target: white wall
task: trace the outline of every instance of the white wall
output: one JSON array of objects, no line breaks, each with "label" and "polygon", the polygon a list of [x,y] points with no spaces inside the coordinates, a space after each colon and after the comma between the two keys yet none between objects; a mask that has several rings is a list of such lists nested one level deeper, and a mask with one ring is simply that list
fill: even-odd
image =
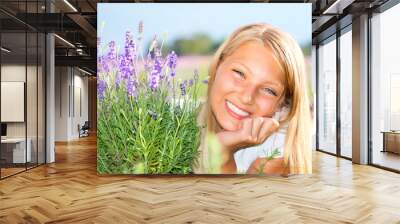
[{"label": "white wall", "polygon": [[[55,108],[55,120],[56,126],[55,141],[67,141],[79,138],[78,128],[78,124],[83,125],[88,119],[88,78],[82,75],[85,75],[75,68],[69,67],[56,67],[56,75]],[[81,107],[81,114],[80,111],[80,105]]]},{"label": "white wall", "polygon": [[68,130],[69,126],[68,124],[69,110],[68,112],[69,106],[69,96],[68,96],[70,81],[69,69],[66,67],[56,67],[55,70],[55,141],[68,141]]},{"label": "white wall", "polygon": [[[75,70],[74,81],[73,86],[74,84],[74,90],[73,94],[76,94],[73,96],[74,102],[74,107],[72,110],[73,119],[71,120],[72,124],[71,135],[75,137],[75,138],[79,136],[78,129],[78,124],[83,125],[85,121],[88,121],[88,78],[83,76],[81,72]],[[76,74],[77,71],[79,72],[77,76]]]}]

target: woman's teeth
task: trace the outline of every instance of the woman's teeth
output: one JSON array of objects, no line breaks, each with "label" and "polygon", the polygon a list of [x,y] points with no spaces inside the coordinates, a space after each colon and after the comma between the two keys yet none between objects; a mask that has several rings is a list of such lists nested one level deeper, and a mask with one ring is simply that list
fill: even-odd
[{"label": "woman's teeth", "polygon": [[250,116],[249,115],[249,113],[240,109],[241,108],[236,107],[235,105],[228,101],[226,101],[228,108],[238,115],[244,117]]}]

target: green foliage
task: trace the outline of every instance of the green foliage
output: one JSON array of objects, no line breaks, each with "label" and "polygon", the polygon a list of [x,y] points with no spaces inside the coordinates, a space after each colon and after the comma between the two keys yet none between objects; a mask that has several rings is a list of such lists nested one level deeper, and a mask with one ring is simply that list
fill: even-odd
[{"label": "green foliage", "polygon": [[104,99],[98,102],[98,122],[97,169],[100,174],[110,174],[120,173],[129,174],[187,174],[192,172],[198,156],[198,149],[200,142],[200,128],[197,124],[197,117],[199,110],[197,99],[198,84],[196,83],[188,90],[188,94],[184,96],[169,96],[168,86],[162,86],[156,90],[151,90],[145,85],[138,86],[136,97],[131,97],[126,94],[125,83],[118,87],[114,86],[108,88],[105,92]]},{"label": "green foliage", "polygon": [[190,38],[180,38],[175,40],[170,48],[174,50],[179,55],[208,55],[213,54],[215,49],[215,45],[213,41],[208,35],[202,34],[197,34]]},{"label": "green foliage", "polygon": [[216,135],[214,134],[209,133],[207,136],[207,148],[209,149],[208,156],[208,173],[213,174],[219,174],[222,160],[221,151],[221,146],[219,141]]},{"label": "green foliage", "polygon": [[265,157],[266,161],[260,163],[258,168],[256,169],[258,174],[263,174],[265,165],[266,165],[269,160],[271,160],[280,155],[280,152],[278,148],[276,148],[270,153],[266,153]]}]

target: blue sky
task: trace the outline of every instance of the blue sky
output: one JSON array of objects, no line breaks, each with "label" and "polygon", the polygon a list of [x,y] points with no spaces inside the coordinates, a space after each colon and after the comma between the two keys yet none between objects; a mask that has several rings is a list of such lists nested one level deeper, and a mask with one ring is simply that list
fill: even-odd
[{"label": "blue sky", "polygon": [[124,41],[125,32],[129,30],[136,34],[139,21],[144,21],[144,38],[145,42],[149,41],[156,33],[160,38],[167,31],[167,41],[172,41],[177,38],[182,37],[189,37],[196,33],[205,33],[217,41],[225,38],[238,27],[242,25],[258,22],[265,22],[280,28],[289,33],[303,46],[311,46],[311,4],[288,4],[246,3],[187,3],[185,4],[173,3],[98,3],[98,36],[102,37],[102,42],[106,43],[112,40],[116,41],[118,45],[122,46]]}]

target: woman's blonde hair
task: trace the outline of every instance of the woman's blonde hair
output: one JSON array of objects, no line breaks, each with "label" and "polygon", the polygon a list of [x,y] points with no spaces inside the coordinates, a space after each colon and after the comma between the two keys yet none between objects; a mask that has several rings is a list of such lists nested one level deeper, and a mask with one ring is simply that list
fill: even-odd
[{"label": "woman's blonde hair", "polygon": [[[281,126],[287,124],[287,129],[283,155],[285,168],[289,173],[304,174],[310,174],[312,171],[311,138],[310,134],[311,122],[311,116],[309,108],[309,101],[307,93],[307,86],[308,82],[305,67],[304,57],[302,51],[296,41],[288,34],[270,25],[261,23],[243,26],[238,29],[229,36],[216,52],[212,60],[209,68],[208,91],[208,96],[210,96],[211,88],[215,79],[217,68],[225,58],[233,53],[238,47],[247,42],[252,41],[257,41],[270,49],[285,75],[285,88],[283,106],[288,107],[288,114],[280,122]],[[211,110],[210,103],[208,99],[203,108],[201,122],[206,124],[206,132],[216,133],[218,130],[218,125],[214,115]],[[207,149],[203,149],[203,153],[208,154]],[[206,159],[207,155],[202,156]]]}]

